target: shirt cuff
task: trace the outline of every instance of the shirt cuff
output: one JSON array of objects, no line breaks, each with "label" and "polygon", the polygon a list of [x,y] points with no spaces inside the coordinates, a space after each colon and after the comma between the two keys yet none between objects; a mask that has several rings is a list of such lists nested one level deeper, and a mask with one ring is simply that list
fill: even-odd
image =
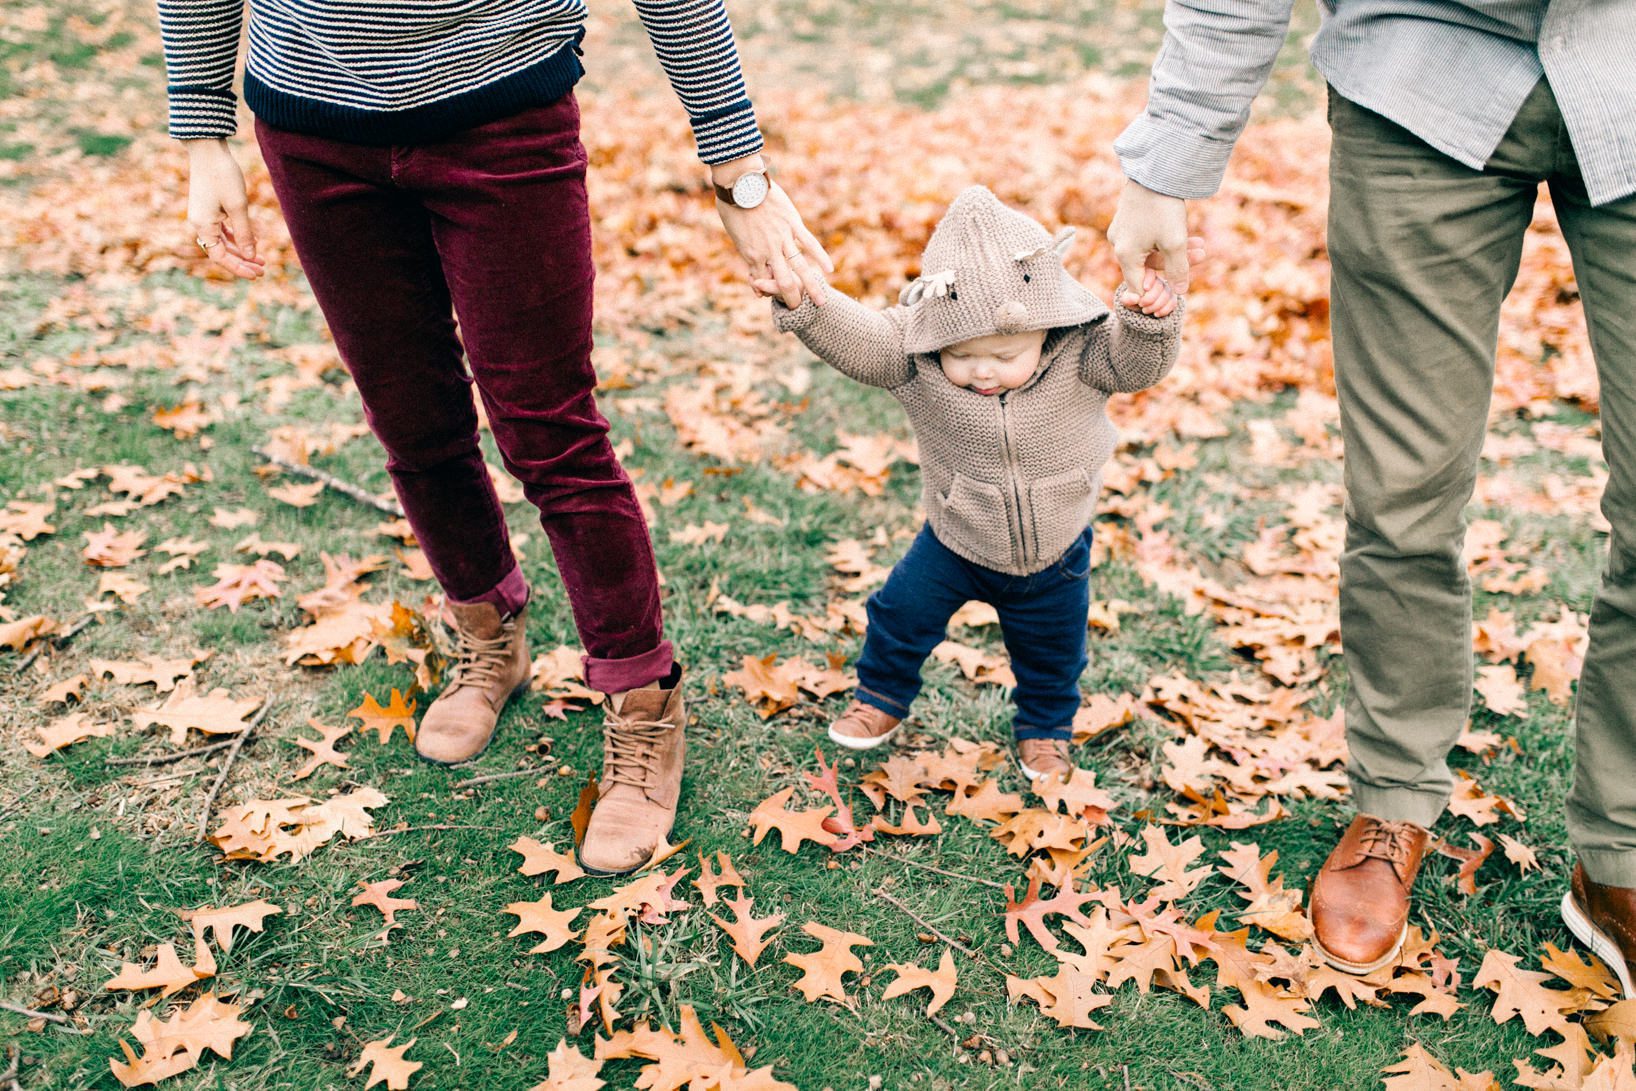
[{"label": "shirt cuff", "polygon": [[715,165],[754,154],[763,150],[764,142],[758,127],[753,107],[747,99],[727,111],[691,121],[701,159],[708,165]]},{"label": "shirt cuff", "polygon": [[182,140],[224,138],[235,134],[237,127],[237,100],[231,91],[172,89],[169,93],[169,134],[174,138]]},{"label": "shirt cuff", "polygon": [[1114,149],[1126,177],[1155,192],[1182,199],[1200,199],[1212,196],[1220,187],[1234,145],[1197,133],[1177,128],[1146,113],[1132,121],[1115,141]]}]

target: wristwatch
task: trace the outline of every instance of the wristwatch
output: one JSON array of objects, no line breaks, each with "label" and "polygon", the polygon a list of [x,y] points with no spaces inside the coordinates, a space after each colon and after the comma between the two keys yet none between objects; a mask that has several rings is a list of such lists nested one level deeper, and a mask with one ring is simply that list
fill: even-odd
[{"label": "wristwatch", "polygon": [[764,161],[764,166],[760,169],[747,172],[736,179],[731,187],[726,187],[713,183],[718,199],[726,204],[743,209],[752,209],[763,203],[770,190],[770,176],[771,164]]}]

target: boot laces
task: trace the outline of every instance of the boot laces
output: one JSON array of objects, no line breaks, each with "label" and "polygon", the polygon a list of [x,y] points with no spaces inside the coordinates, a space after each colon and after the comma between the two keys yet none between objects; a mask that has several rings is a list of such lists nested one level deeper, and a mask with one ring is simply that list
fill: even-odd
[{"label": "boot laces", "polygon": [[1019,750],[1025,754],[1025,758],[1037,755],[1041,757],[1053,757],[1068,760],[1068,744],[1066,740],[1052,739],[1028,739],[1022,741],[1019,746]]},{"label": "boot laces", "polygon": [[1407,862],[1409,851],[1408,836],[1409,828],[1406,823],[1375,821],[1364,829],[1361,836],[1364,856],[1379,859],[1395,866],[1401,866]]},{"label": "boot laces", "polygon": [[659,778],[659,753],[661,745],[675,727],[666,722],[623,717],[610,711],[604,721],[604,774],[606,787],[622,784],[644,791],[658,787]]},{"label": "boot laces", "polygon": [[867,736],[876,737],[884,733],[882,726],[887,714],[861,701],[854,700],[841,717],[841,722],[850,722],[856,724]]},{"label": "boot laces", "polygon": [[456,648],[447,690],[452,690],[464,686],[489,687],[497,685],[509,658],[514,622],[507,622],[502,627],[501,633],[493,638],[486,639],[456,628]]}]

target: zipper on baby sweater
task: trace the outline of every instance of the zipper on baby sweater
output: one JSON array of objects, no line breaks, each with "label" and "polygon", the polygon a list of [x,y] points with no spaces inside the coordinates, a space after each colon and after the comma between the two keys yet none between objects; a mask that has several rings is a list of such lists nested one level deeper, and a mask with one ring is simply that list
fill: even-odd
[{"label": "zipper on baby sweater", "polygon": [[1017,522],[1017,539],[1014,552],[1021,550],[1015,561],[1019,567],[1025,567],[1031,562],[1026,529],[1028,521],[1025,516],[1023,493],[1019,482],[1020,474],[1011,432],[1007,400],[1008,394],[1002,394],[998,396],[1002,442],[1005,458],[1005,466],[1012,493]]}]

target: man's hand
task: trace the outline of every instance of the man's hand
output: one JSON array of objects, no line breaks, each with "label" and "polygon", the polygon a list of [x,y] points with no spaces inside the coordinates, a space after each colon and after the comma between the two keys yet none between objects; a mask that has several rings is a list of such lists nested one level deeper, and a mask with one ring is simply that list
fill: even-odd
[{"label": "man's hand", "polygon": [[[769,194],[755,209],[742,209],[718,200],[716,205],[724,226],[746,265],[752,287],[761,295],[778,296],[792,309],[800,305],[803,292],[817,303],[824,302],[825,273],[834,272],[833,262],[805,225],[789,196],[769,177]],[[712,167],[713,182],[728,188],[744,173],[765,166],[759,154]]]},{"label": "man's hand", "polygon": [[265,265],[257,256],[255,235],[250,220],[243,174],[223,139],[188,140],[189,166],[188,218],[196,240],[213,263],[235,276],[251,279],[261,276]]},{"label": "man's hand", "polygon": [[1189,287],[1189,248],[1202,249],[1202,240],[1189,239],[1187,233],[1186,202],[1148,189],[1127,179],[1107,234],[1121,268],[1128,292],[1122,301],[1127,306],[1137,306],[1142,297],[1135,289],[1147,283],[1144,269],[1161,270],[1171,290],[1183,295]]}]

